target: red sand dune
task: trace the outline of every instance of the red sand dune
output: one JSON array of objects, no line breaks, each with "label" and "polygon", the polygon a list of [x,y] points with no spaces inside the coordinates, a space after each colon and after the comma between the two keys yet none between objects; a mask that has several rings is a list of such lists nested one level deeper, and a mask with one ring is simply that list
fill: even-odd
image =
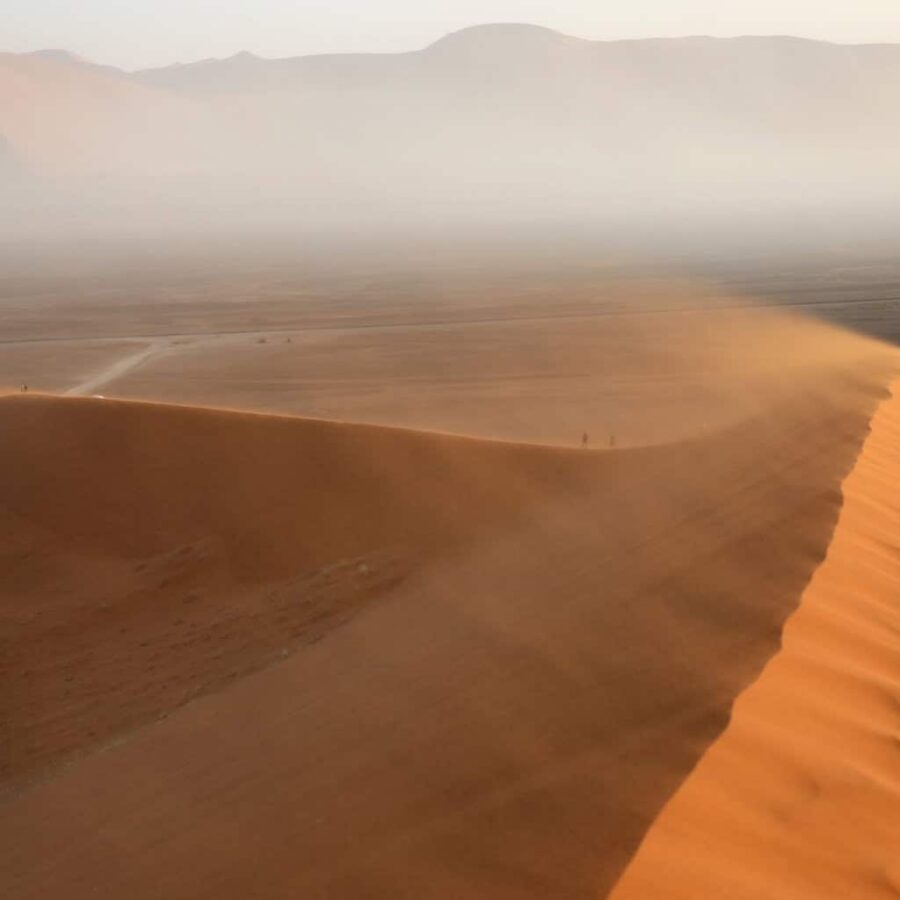
[{"label": "red sand dune", "polygon": [[662,813],[613,895],[613,900],[716,897],[743,898],[780,897],[802,900],[872,900],[900,895],[900,625],[900,383],[893,384],[894,397],[880,407],[859,460],[843,485],[844,505],[827,556],[804,593],[801,604],[784,629],[782,649],[736,703],[731,724]]},{"label": "red sand dune", "polygon": [[726,725],[732,703],[778,649],[781,629],[825,556],[841,506],[840,485],[851,470],[887,381],[884,350],[848,337],[849,351],[767,391],[765,410],[730,429],[670,446],[620,451],[571,451],[381,428],[136,403],[29,396],[0,398],[0,505],[16,538],[5,544],[0,597],[8,653],[4,663],[5,797],[0,806],[0,868],[6,897],[326,898],[597,897],[611,889],[659,811]]}]

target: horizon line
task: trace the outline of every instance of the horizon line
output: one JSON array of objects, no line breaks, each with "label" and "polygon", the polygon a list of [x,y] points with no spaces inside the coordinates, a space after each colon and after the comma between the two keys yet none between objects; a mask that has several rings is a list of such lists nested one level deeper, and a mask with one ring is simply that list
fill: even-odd
[{"label": "horizon line", "polygon": [[841,47],[900,47],[899,41],[872,41],[846,42],[786,33],[745,33],[730,35],[692,34],[660,35],[629,38],[588,38],[571,34],[538,24],[526,22],[486,22],[446,32],[427,44],[406,50],[384,51],[325,51],[283,56],[265,56],[251,50],[243,49],[224,56],[209,56],[186,61],[177,60],[166,64],[129,68],[109,63],[101,63],[63,47],[41,47],[31,50],[0,50],[0,54],[19,56],[57,55],[82,64],[117,70],[129,74],[216,62],[224,62],[242,57],[267,62],[279,62],[310,58],[374,56],[392,57],[425,52],[450,38],[472,31],[495,28],[528,28],[576,41],[593,44],[612,44],[702,40],[717,41],[760,40],[787,40]]}]

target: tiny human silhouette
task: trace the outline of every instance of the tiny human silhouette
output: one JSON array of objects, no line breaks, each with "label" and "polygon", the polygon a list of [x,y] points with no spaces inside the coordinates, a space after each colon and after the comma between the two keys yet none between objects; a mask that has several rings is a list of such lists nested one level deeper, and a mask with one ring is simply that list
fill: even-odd
[{"label": "tiny human silhouette", "polygon": [[588,435],[585,431],[582,436],[581,444],[582,448],[586,448],[588,445],[588,439],[589,441]]},{"label": "tiny human silhouette", "polygon": [[610,449],[615,449],[616,445],[616,440],[615,435],[611,433],[609,437],[609,445]]},{"label": "tiny human silhouette", "polygon": [[28,391],[28,387],[27,384],[22,384],[21,389],[21,390],[23,393]]}]

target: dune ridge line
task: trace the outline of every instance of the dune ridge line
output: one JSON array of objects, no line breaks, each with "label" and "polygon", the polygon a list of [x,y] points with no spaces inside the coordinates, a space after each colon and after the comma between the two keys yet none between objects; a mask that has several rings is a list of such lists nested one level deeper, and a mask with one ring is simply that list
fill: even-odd
[{"label": "dune ridge line", "polygon": [[872,420],[871,432],[843,486],[845,500],[829,550],[784,629],[782,649],[736,701],[730,726],[706,754],[653,826],[610,900],[726,896],[737,899],[773,896],[826,900],[879,898],[900,893],[900,649],[896,640],[900,630],[900,382],[896,381]]}]

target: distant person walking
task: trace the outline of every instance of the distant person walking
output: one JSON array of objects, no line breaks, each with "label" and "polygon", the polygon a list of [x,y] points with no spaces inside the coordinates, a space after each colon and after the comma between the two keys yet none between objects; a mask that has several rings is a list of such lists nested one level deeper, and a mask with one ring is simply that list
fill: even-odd
[{"label": "distant person walking", "polygon": [[610,433],[609,440],[609,449],[616,449],[616,439],[614,434]]},{"label": "distant person walking", "polygon": [[581,446],[584,450],[587,448],[589,439],[588,435],[585,431],[582,436]]},{"label": "distant person walking", "polygon": [[21,392],[25,393],[26,392],[28,391],[28,387],[27,384],[22,384],[21,388]]}]

